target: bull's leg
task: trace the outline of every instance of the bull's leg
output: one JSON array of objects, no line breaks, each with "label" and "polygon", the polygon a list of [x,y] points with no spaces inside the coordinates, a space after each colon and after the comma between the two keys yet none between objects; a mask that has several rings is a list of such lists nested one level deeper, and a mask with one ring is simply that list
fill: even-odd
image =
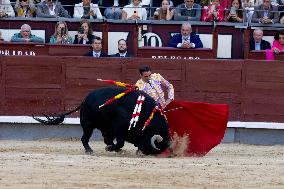
[{"label": "bull's leg", "polygon": [[92,154],[93,152],[92,148],[90,147],[88,143],[89,143],[89,140],[92,135],[93,131],[93,129],[83,129],[84,133],[81,139],[83,145],[85,149],[85,153],[88,154]]},{"label": "bull's leg", "polygon": [[114,151],[118,152],[118,150],[119,152],[124,145],[125,143],[125,131],[122,131],[124,130],[120,128],[124,128],[121,126],[123,125],[118,122],[120,121],[115,121],[114,124],[114,135],[116,139],[116,144],[114,146]]}]

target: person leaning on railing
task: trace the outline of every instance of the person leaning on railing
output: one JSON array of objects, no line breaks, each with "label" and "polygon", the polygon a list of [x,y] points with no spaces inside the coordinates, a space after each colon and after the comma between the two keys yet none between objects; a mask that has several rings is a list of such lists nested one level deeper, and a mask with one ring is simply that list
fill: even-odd
[{"label": "person leaning on railing", "polygon": [[95,4],[91,3],[91,0],[82,0],[82,2],[78,4],[75,4],[74,9],[74,13],[73,17],[75,18],[92,19],[101,19],[103,18],[99,8],[98,5],[99,4]]},{"label": "person leaning on railing", "polygon": [[60,21],[56,23],[55,27],[55,31],[53,35],[51,37],[49,43],[52,44],[72,44],[72,39],[68,34],[68,28],[66,22],[62,21]]},{"label": "person leaning on railing", "polygon": [[17,0],[15,4],[15,8],[14,6],[16,17],[35,17],[36,15],[36,8],[34,4],[33,0]]},{"label": "person leaning on railing", "polygon": [[254,23],[271,24],[280,22],[279,21],[279,14],[278,9],[276,6],[272,5],[270,0],[263,0],[263,4],[260,5],[256,7],[255,8],[252,18],[251,22]]},{"label": "person leaning on railing", "polygon": [[75,38],[73,44],[92,44],[92,41],[95,36],[94,37],[93,32],[91,24],[88,20],[83,20],[80,22],[80,26],[78,30],[78,34],[74,36],[76,37]]},{"label": "person leaning on railing", "polygon": [[122,19],[129,20],[147,20],[147,13],[146,9],[142,7],[141,2],[141,0],[132,0],[132,3],[128,5],[125,6],[122,11]]},{"label": "person leaning on railing", "polygon": [[193,21],[200,21],[201,15],[201,6],[199,4],[195,3],[194,4],[194,0],[185,0],[183,4],[178,5],[175,10],[174,20]]},{"label": "person leaning on railing", "polygon": [[59,1],[55,0],[45,0],[43,1],[37,5],[37,9],[36,14],[37,12],[37,17],[52,18],[56,18],[61,17],[70,18],[70,16],[67,10],[65,10]]},{"label": "person leaning on railing", "polygon": [[284,30],[280,30],[280,32],[279,30],[275,36],[274,35],[274,39],[273,43],[272,48],[271,48],[274,53],[279,54],[279,52],[283,52],[284,50]]},{"label": "person leaning on railing", "polygon": [[153,19],[154,18],[156,20],[172,20],[174,15],[174,11],[176,11],[171,7],[170,6],[170,1],[168,0],[163,0],[161,4],[161,7],[157,9],[154,13]]},{"label": "person leaning on railing", "polygon": [[231,5],[230,9],[226,11],[225,15],[225,19],[223,19],[227,22],[243,22],[243,10],[241,0],[233,0]]},{"label": "person leaning on railing", "polygon": [[211,4],[212,5],[206,6],[204,7],[202,15],[201,21],[209,22],[216,21],[220,22],[224,21],[224,7],[221,6],[219,0],[213,0]]},{"label": "person leaning on railing", "polygon": [[171,39],[169,45],[171,47],[181,48],[185,49],[198,48],[203,48],[203,44],[199,37],[199,36],[192,32],[192,28],[190,23],[188,22],[184,22],[181,27],[181,33],[179,34],[175,34]]},{"label": "person leaning on railing", "polygon": [[35,35],[31,34],[31,27],[27,24],[23,24],[21,27],[21,29],[19,33],[16,33],[12,36],[11,41],[12,42],[24,42],[28,43],[31,42],[40,43],[44,43],[44,39],[41,38]]},{"label": "person leaning on railing", "polygon": [[11,4],[10,0],[0,0],[0,18],[7,17],[14,17],[15,15],[13,8],[11,5]]}]

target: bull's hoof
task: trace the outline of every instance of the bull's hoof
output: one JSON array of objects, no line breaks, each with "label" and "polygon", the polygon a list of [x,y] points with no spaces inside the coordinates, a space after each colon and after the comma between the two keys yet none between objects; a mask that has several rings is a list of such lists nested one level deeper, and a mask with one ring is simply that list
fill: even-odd
[{"label": "bull's hoof", "polygon": [[107,145],[105,148],[106,151],[110,151],[110,152],[115,150],[115,146],[113,145]]},{"label": "bull's hoof", "polygon": [[93,150],[85,150],[85,154],[88,155],[93,155],[94,154]]}]

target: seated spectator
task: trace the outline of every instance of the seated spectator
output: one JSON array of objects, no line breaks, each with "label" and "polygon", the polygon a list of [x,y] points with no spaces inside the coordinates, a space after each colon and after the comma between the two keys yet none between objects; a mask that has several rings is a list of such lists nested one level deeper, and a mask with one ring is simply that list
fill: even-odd
[{"label": "seated spectator", "polygon": [[157,9],[154,13],[154,19],[157,20],[172,20],[173,16],[174,16],[174,12],[175,10],[170,7],[170,1],[168,0],[163,0],[160,8]]},{"label": "seated spectator", "polygon": [[66,11],[68,11],[68,12],[71,18],[72,17],[73,17],[74,12],[74,8],[75,4],[82,2],[82,0],[60,0],[61,4]]},{"label": "seated spectator", "polygon": [[16,17],[35,17],[36,15],[36,8],[33,2],[33,0],[17,0],[14,9],[15,7],[15,11]]},{"label": "seated spectator", "polygon": [[201,15],[201,6],[198,4],[194,3],[194,0],[184,0],[184,3],[177,6],[175,12],[174,20],[195,21],[200,21]]},{"label": "seated spectator", "polygon": [[250,50],[262,50],[271,49],[271,46],[269,42],[262,39],[263,37],[263,31],[259,29],[255,29],[253,33],[253,39],[250,40],[250,45],[249,43]]},{"label": "seated spectator", "polygon": [[85,56],[89,56],[98,58],[101,57],[108,57],[108,55],[103,52],[102,51],[102,39],[99,37],[94,37],[92,43],[93,50],[87,53]]},{"label": "seated spectator", "polygon": [[15,15],[13,8],[11,5],[11,4],[10,0],[0,0],[0,18],[7,17],[14,17]]},{"label": "seated spectator", "polygon": [[41,38],[36,36],[36,35],[31,34],[31,27],[27,24],[23,24],[21,27],[21,29],[19,33],[16,33],[12,36],[11,41],[12,42],[31,42],[40,43],[44,43],[44,39]]},{"label": "seated spectator", "polygon": [[128,50],[127,48],[127,44],[126,40],[122,39],[121,38],[118,42],[118,53],[117,53],[113,55],[110,56],[113,57],[119,57],[121,58],[130,57],[130,56],[127,51]]},{"label": "seated spectator", "polygon": [[0,30],[0,42],[3,42],[4,40],[4,38],[2,36],[2,32]]},{"label": "seated spectator", "polygon": [[246,21],[250,23],[251,21],[252,16],[254,11],[254,1],[252,0],[244,0],[242,4],[242,6],[244,9],[243,13],[245,13],[245,15]]},{"label": "seated spectator", "polygon": [[279,21],[279,15],[278,8],[275,6],[271,5],[271,1],[269,0],[263,0],[263,4],[259,5],[260,6],[255,7],[255,10],[253,14],[251,22],[256,23],[269,24],[278,23]]},{"label": "seated spectator", "polygon": [[278,10],[280,13],[279,18],[280,16],[280,23],[283,24],[284,24],[284,1],[280,0],[277,0],[277,1],[279,5],[278,6]]},{"label": "seated spectator", "polygon": [[74,14],[73,17],[75,18],[92,19],[101,19],[103,18],[99,8],[98,5],[99,4],[95,4],[91,3],[91,0],[82,0],[82,2],[78,4],[75,4],[74,10]]},{"label": "seated spectator", "polygon": [[87,20],[83,20],[82,22],[81,20],[80,26],[78,32],[77,36],[76,34],[75,37],[74,42],[72,43],[77,44],[92,44],[92,41],[94,37],[92,28],[91,23]]},{"label": "seated spectator", "polygon": [[62,21],[60,21],[56,23],[55,27],[55,31],[53,35],[51,37],[49,43],[52,44],[72,44],[72,39],[68,34],[68,30],[66,22]]},{"label": "seated spectator", "polygon": [[187,23],[183,23],[181,27],[181,33],[175,35],[171,38],[169,46],[171,47],[184,48],[203,48],[203,45],[199,37],[199,36],[192,32],[192,29],[190,23],[186,22]]},{"label": "seated spectator", "polygon": [[213,0],[211,5],[207,6],[204,7],[202,15],[201,21],[209,22],[216,21],[220,22],[224,21],[224,8],[220,5],[220,1],[218,0]]},{"label": "seated spectator", "polygon": [[140,3],[141,0],[132,0],[132,3],[129,5],[127,5],[123,8],[122,13],[122,19],[137,20],[147,20],[147,12],[145,8],[144,9]]},{"label": "seated spectator", "polygon": [[[103,4],[104,2],[103,6],[105,7],[109,7],[105,9],[104,14],[107,19],[121,19],[122,17],[122,9],[119,7],[123,7],[127,5],[129,1],[130,0],[115,0],[111,1],[104,1]],[[110,4],[111,3],[113,4]]]},{"label": "seated spectator", "polygon": [[228,22],[243,22],[243,10],[241,0],[233,0],[231,5],[230,9],[226,11],[225,16],[225,21]]},{"label": "seated spectator", "polygon": [[277,54],[279,54],[279,52],[283,52],[284,50],[284,30],[280,30],[274,37],[274,39],[272,47],[272,51]]},{"label": "seated spectator", "polygon": [[36,10],[37,17],[52,18],[63,17],[70,18],[69,12],[65,10],[59,1],[55,0],[43,0],[42,2],[37,5],[37,12]]}]

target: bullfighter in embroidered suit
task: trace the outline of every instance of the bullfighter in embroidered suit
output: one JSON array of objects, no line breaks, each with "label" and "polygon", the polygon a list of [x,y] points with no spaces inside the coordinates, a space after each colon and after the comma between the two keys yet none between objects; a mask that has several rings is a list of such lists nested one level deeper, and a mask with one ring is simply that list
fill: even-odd
[{"label": "bullfighter in embroidered suit", "polygon": [[[136,86],[140,89],[138,90],[142,90],[145,92],[164,108],[174,99],[174,89],[172,84],[170,83],[165,79],[158,73],[153,73],[152,75],[150,67],[146,66],[145,67],[141,67],[139,70],[141,77],[136,83]],[[165,100],[165,95],[163,90],[162,87],[166,87],[168,96],[167,100]]]}]

